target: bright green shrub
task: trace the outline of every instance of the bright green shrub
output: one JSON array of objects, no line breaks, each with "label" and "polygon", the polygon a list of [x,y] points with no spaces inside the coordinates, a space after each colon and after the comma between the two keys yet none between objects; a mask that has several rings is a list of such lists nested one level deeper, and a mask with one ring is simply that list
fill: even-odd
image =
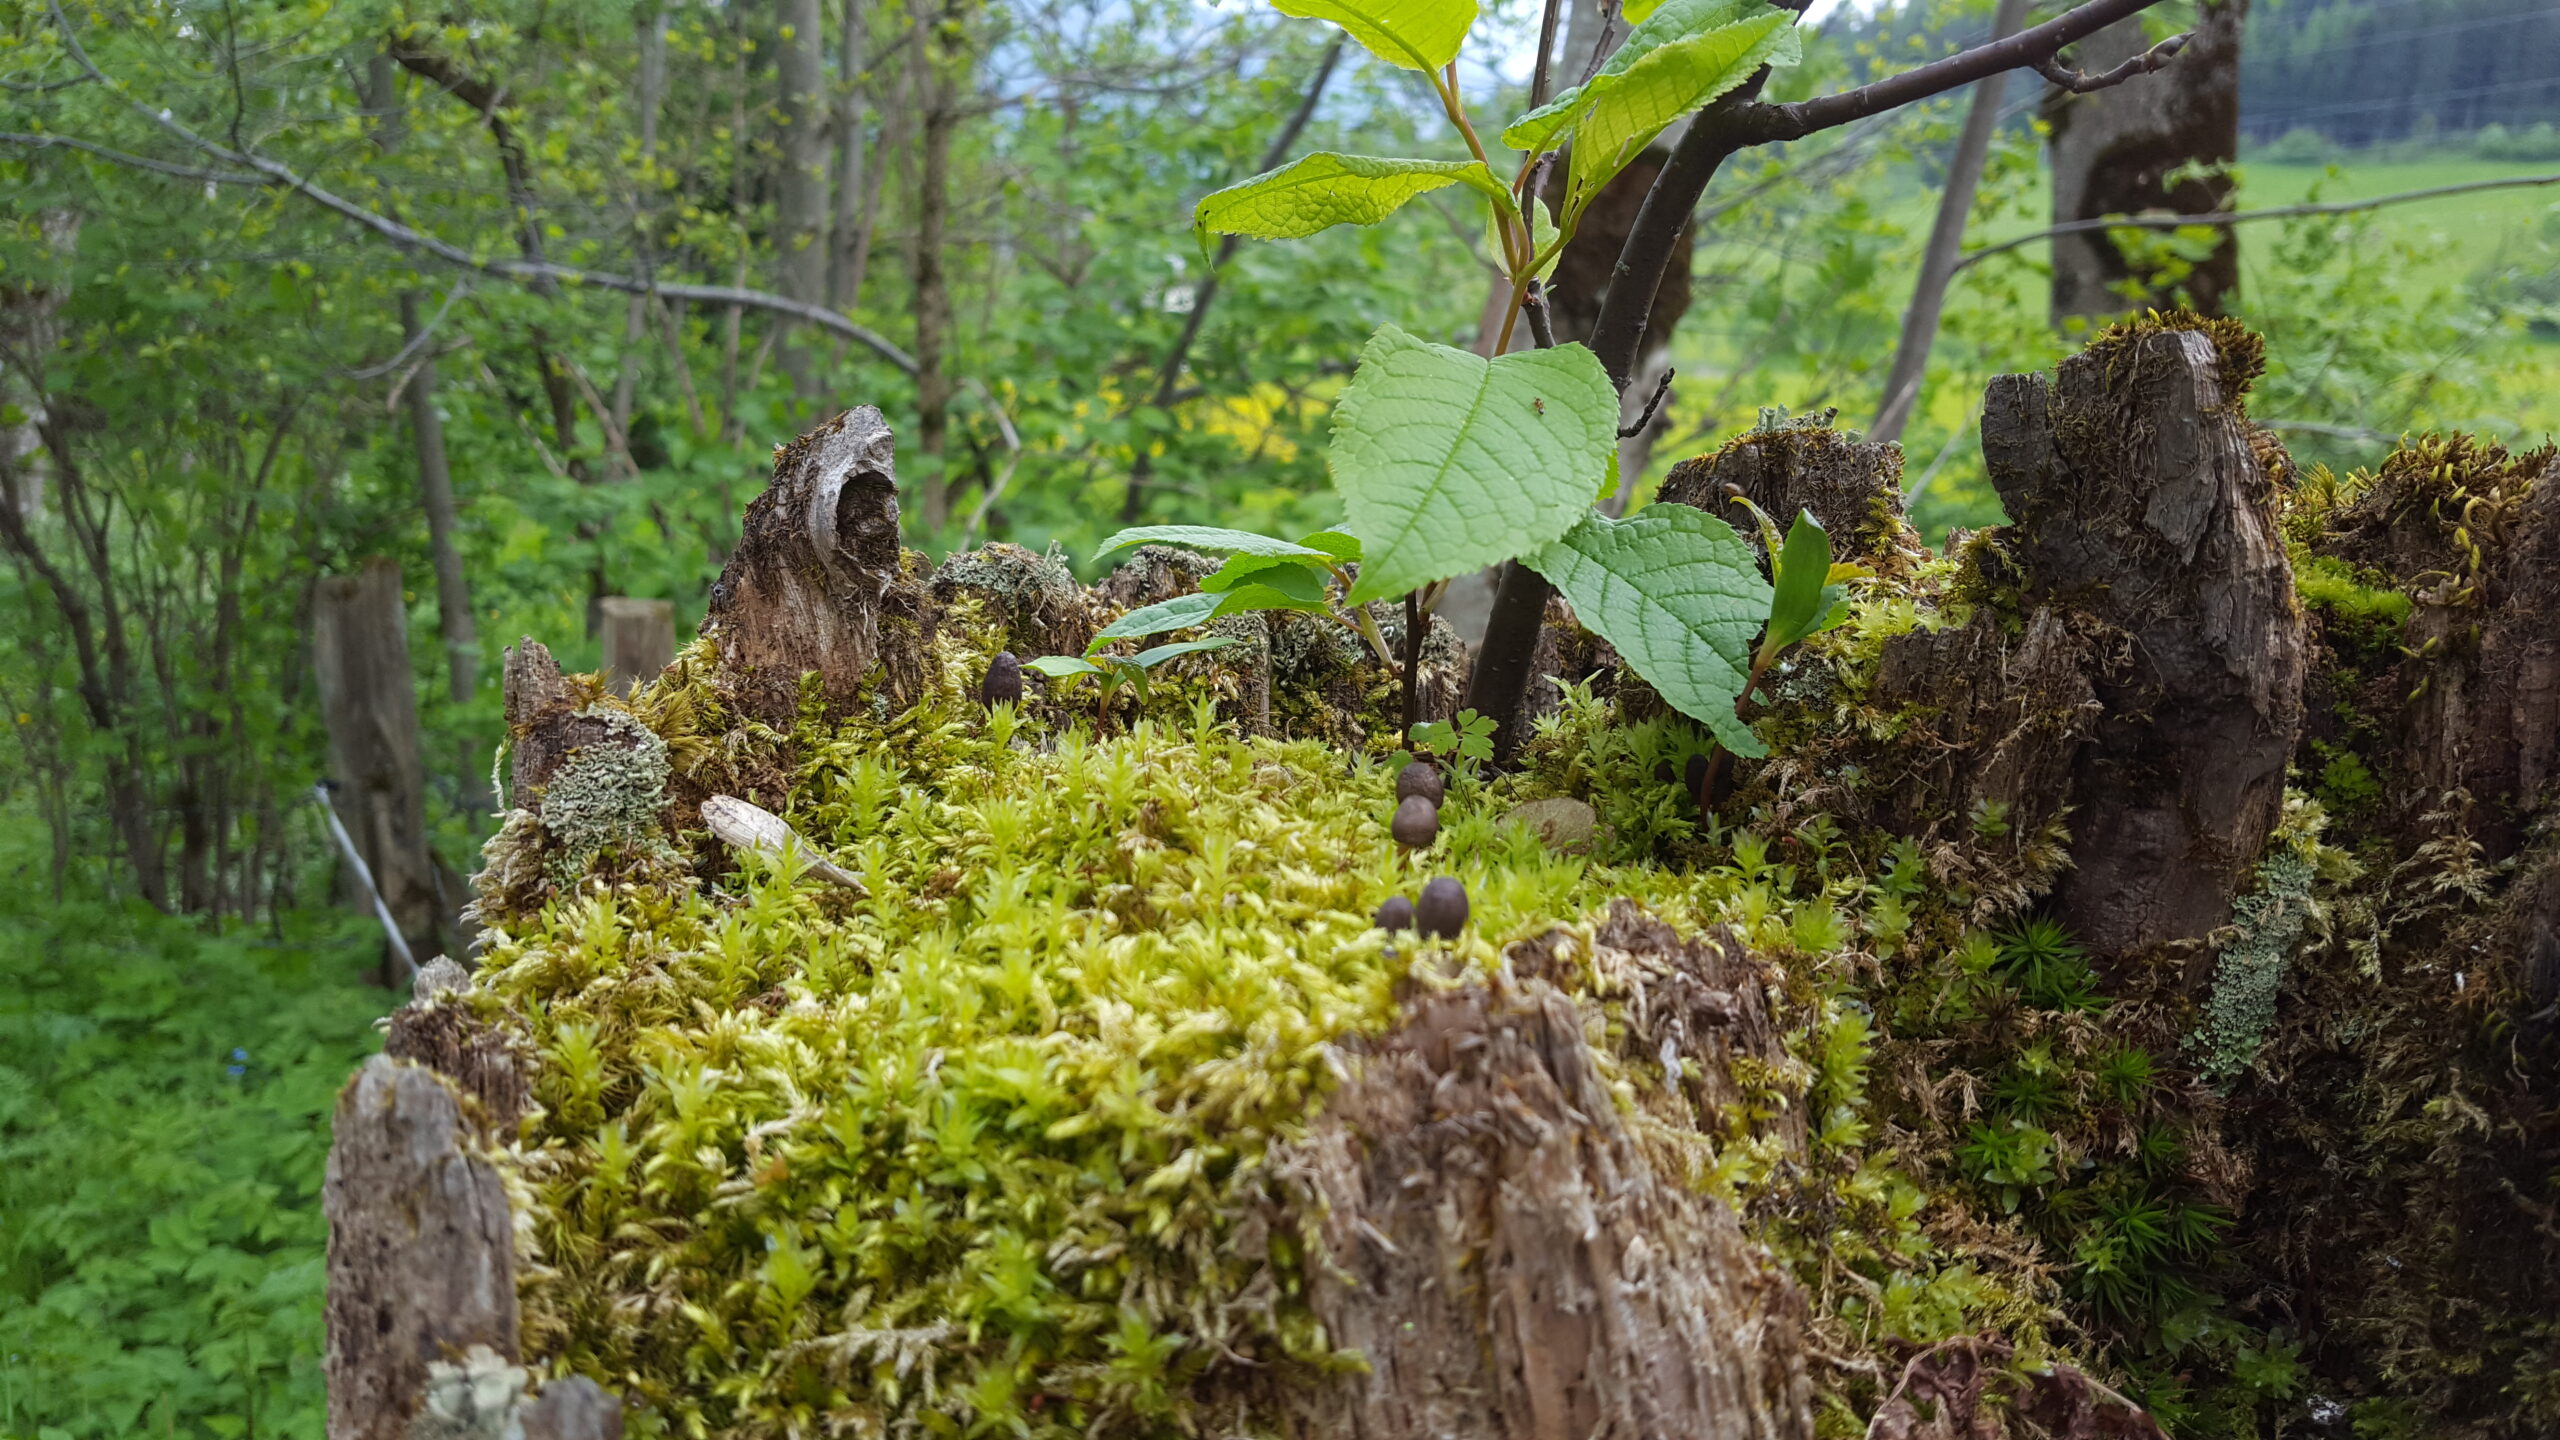
[{"label": "bright green shrub", "polygon": [[0,1435],[89,1440],[140,1434],[217,1437],[321,1434],[322,1256],[327,1233],[319,1205],[332,1099],[349,1073],[377,1044],[370,1024],[393,1000],[360,980],[379,944],[360,921],[289,916],[283,938],[235,929],[223,936],[137,906],[77,899],[55,908],[27,865],[0,888]]}]

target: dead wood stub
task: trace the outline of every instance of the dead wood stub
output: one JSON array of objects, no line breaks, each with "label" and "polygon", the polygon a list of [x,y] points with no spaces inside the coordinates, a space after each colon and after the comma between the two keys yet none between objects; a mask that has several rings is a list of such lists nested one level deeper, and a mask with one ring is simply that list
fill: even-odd
[{"label": "dead wood stub", "polygon": [[2341,624],[2323,622],[2322,634],[2338,663],[2325,667],[2321,740],[2352,744],[2335,717],[2353,711],[2372,721],[2388,743],[2375,765],[2392,827],[2412,845],[2456,827],[2478,842],[2492,862],[2518,853],[2560,770],[2560,451],[2547,447],[2520,455],[2457,437],[2424,441],[2392,455],[2366,491],[2330,520],[2311,548],[2409,596],[2409,611],[2396,645],[2371,665]]},{"label": "dead wood stub", "polygon": [[1807,1437],[1811,1432],[1798,1292],[1747,1242],[1731,1212],[1656,1172],[1619,1118],[1570,998],[1540,980],[1497,991],[1479,987],[1417,999],[1400,1029],[1369,1046],[1308,1137],[1276,1162],[1317,1216],[1320,1252],[1309,1260],[1310,1301],[1335,1345],[1362,1351],[1369,1371],[1280,1396],[1294,1435],[1380,1440],[1466,1435],[1501,1440],[1553,1437]]},{"label": "dead wood stub", "polygon": [[520,1354],[509,1206],[497,1172],[479,1153],[458,1096],[446,1081],[422,1066],[379,1055],[367,1062],[338,1098],[323,1203],[330,1227],[326,1321],[330,1440],[400,1440],[420,1402],[430,1363],[455,1360],[476,1343],[513,1362]]},{"label": "dead wood stub", "polygon": [[746,712],[771,723],[787,723],[798,711],[801,676],[815,672],[826,703],[839,709],[857,701],[875,665],[883,665],[889,690],[905,694],[919,675],[927,614],[921,587],[901,548],[893,435],[876,407],[850,409],[777,451],[772,481],[748,506],[739,543],[713,589],[705,629],[716,640],[724,679]]},{"label": "dead wood stub", "polygon": [[2277,520],[2267,441],[2249,428],[2212,337],[2199,330],[2133,328],[2109,335],[2047,376],[2000,376],[1987,393],[1982,438],[1991,477],[2015,523],[2005,537],[2024,571],[2024,603],[2070,611],[2123,637],[2123,658],[2090,676],[2104,715],[2074,758],[2072,866],[2056,897],[2064,918],[2094,951],[2118,957],[2203,937],[2226,922],[2280,813],[2286,766],[2301,728],[2307,645]]},{"label": "dead wood stub", "polygon": [[2003,1440],[2013,1435],[2041,1440],[2166,1440],[2165,1432],[2145,1411],[2069,1363],[2031,1370],[2016,1366],[2013,1346],[1996,1336],[1960,1337],[1927,1347],[1910,1357],[1896,1386],[1870,1422],[1867,1440]]},{"label": "dead wood stub", "polygon": [[1898,444],[1858,442],[1825,425],[1795,425],[1752,432],[1709,454],[1676,465],[1661,485],[1657,499],[1690,505],[1733,522],[1756,552],[1761,548],[1756,526],[1727,497],[1730,485],[1784,527],[1801,511],[1809,511],[1828,533],[1836,560],[1863,563],[1884,574],[1903,574],[1926,555],[1908,520],[1902,487],[1902,455]]}]

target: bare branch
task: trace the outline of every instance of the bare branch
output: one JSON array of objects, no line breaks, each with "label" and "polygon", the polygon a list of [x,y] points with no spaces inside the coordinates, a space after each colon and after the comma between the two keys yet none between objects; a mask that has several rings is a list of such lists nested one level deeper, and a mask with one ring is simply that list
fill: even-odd
[{"label": "bare branch", "polygon": [[0,132],[0,142],[31,149],[64,148],[86,153],[124,167],[143,170],[177,178],[215,183],[265,186],[271,183],[265,176],[233,171],[219,171],[186,166],[130,154],[76,138],[62,135]]},{"label": "bare branch", "polygon": [[2055,19],[2001,39],[1855,89],[1790,104],[1746,106],[1737,112],[1751,143],[1796,138],[1936,96],[2010,69],[2039,67],[2065,47],[2152,6],[2158,0],[2090,0]]},{"label": "bare branch", "polygon": [[1670,384],[1676,374],[1676,370],[1666,367],[1638,418],[1634,422],[1620,426],[1617,433],[1620,439],[1632,438],[1643,433],[1651,424],[1667,396]]},{"label": "bare branch", "polygon": [[2096,76],[2064,66],[2058,58],[2048,57],[2036,65],[2037,73],[2059,88],[2074,94],[2086,94],[2113,87],[2137,76],[2156,72],[2183,50],[2192,38],[2192,31],[2170,37],[2142,54]]},{"label": "bare branch", "polygon": [[2215,227],[2262,220],[2354,213],[2403,203],[2488,190],[2560,185],[2560,173],[2467,182],[2350,201],[2300,204],[2247,211],[2178,215],[2111,216],[2071,222],[1987,245],[1966,255],[1955,267],[1957,273],[1992,256],[2039,242],[2075,234],[2118,229],[2168,231],[2195,226]]},{"label": "bare branch", "polygon": [[[910,375],[920,368],[913,356],[876,332],[822,306],[744,287],[670,284],[545,262],[486,259],[437,237],[412,228],[324,188],[285,165],[250,151],[235,149],[191,130],[165,110],[156,110],[125,93],[97,67],[80,44],[56,0],[47,0],[48,10],[65,39],[67,51],[88,75],[115,91],[131,109],[196,150],[230,164],[247,167],[260,183],[287,189],[407,250],[426,254],[449,265],[513,281],[539,292],[553,284],[748,308],[799,320],[860,343]],[[170,166],[83,144],[84,149],[117,162],[167,172]],[[232,183],[249,183],[252,177],[240,176]]]}]

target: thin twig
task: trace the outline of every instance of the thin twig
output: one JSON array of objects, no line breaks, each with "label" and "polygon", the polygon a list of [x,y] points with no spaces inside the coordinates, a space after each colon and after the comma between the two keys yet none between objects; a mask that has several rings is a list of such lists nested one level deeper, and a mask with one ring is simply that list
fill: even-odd
[{"label": "thin twig", "polygon": [[[56,0],[47,0],[48,11],[65,40],[66,52],[90,75],[123,98],[126,105],[172,136],[213,158],[254,171],[261,183],[284,188],[407,249],[424,253],[454,266],[515,281],[537,290],[559,284],[752,308],[798,319],[861,343],[911,376],[920,368],[914,357],[881,335],[825,307],[743,287],[668,284],[551,263],[488,259],[401,223],[323,188],[288,166],[251,151],[226,146],[187,127],[165,109],[156,109],[123,92],[89,57]],[[178,168],[82,142],[47,140],[74,146],[114,161],[166,173],[180,173]],[[201,173],[186,177],[248,184],[248,179]]]},{"label": "thin twig", "polygon": [[1650,425],[1667,397],[1669,386],[1676,374],[1676,369],[1666,367],[1638,418],[1630,424],[1621,425],[1617,433],[1620,439],[1632,438],[1643,433]]},{"label": "thin twig", "polygon": [[2182,51],[2193,38],[2193,32],[2186,32],[2168,38],[2143,53],[2101,74],[2093,76],[2064,65],[2055,57],[2048,57],[2035,66],[2037,73],[2059,88],[2074,94],[2087,94],[2113,87],[2137,76],[2157,72]]},{"label": "thin twig", "polygon": [[1988,245],[1967,254],[1955,268],[1959,272],[1991,256],[2046,240],[2105,229],[2173,230],[2196,226],[2220,226],[2264,220],[2353,213],[2404,203],[2488,190],[2560,185],[2560,173],[2540,175],[2468,182],[2351,201],[2301,204],[2247,211],[2155,216],[2112,216],[2071,222]]}]

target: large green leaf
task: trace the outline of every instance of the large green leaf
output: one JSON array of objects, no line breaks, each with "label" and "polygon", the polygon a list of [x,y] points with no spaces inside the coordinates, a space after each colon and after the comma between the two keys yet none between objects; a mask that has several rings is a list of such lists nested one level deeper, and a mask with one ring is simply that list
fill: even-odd
[{"label": "large green leaf", "polygon": [[1669,703],[1708,726],[1728,749],[1748,757],[1766,750],[1736,715],[1752,641],[1769,611],[1771,592],[1750,549],[1726,522],[1687,505],[1657,505],[1619,522],[1592,513],[1560,540],[1527,558],[1569,600],[1580,620],[1603,636]]},{"label": "large green leaf", "polygon": [[1477,0],[1273,0],[1274,7],[1285,15],[1329,21],[1341,27],[1373,55],[1401,68],[1430,72],[1452,63],[1477,15]]},{"label": "large green leaf", "polygon": [[1763,64],[1785,66],[1800,59],[1801,43],[1792,14],[1757,0],[1667,0],[1649,13],[1589,82],[1512,121],[1502,137],[1512,148],[1534,152],[1575,141],[1571,174],[1577,194],[1586,198],[1672,122],[1738,86]]},{"label": "large green leaf", "polygon": [[1833,558],[1826,531],[1808,510],[1800,510],[1772,563],[1774,591],[1762,652],[1773,655],[1818,630],[1830,607],[1826,592]]},{"label": "large green leaf", "polygon": [[1389,158],[1319,152],[1203,197],[1195,208],[1195,235],[1233,234],[1265,239],[1298,238],[1342,224],[1377,224],[1418,195],[1462,183],[1486,195],[1505,213],[1514,209],[1509,192],[1482,162]]},{"label": "large green leaf", "polygon": [[1364,538],[1365,560],[1350,599],[1354,604],[1400,595],[1422,585],[1530,552],[1558,538],[1585,514],[1616,453],[1617,397],[1596,357],[1579,343],[1492,359],[1419,339],[1391,325],[1375,333],[1334,412],[1330,464],[1353,530]]},{"label": "large green leaf", "polygon": [[1141,638],[1163,632],[1190,628],[1211,619],[1219,598],[1214,594],[1194,593],[1131,610],[1096,633],[1093,644],[1097,646],[1114,639]]},{"label": "large green leaf", "polygon": [[1166,525],[1125,528],[1112,536],[1094,553],[1097,560],[1128,548],[1148,544],[1176,545],[1218,553],[1305,557],[1321,561],[1328,557],[1325,551],[1250,532],[1203,526]]},{"label": "large green leaf", "polygon": [[1643,24],[1610,62],[1636,48],[1636,37],[1655,26],[1684,32],[1645,47],[1603,84],[1603,77],[1592,77],[1590,109],[1574,125],[1573,189],[1585,196],[1596,192],[1676,120],[1746,81],[1764,64],[1794,64],[1803,49],[1793,13],[1754,1],[1754,13],[1743,19],[1691,31],[1693,9],[1716,15],[1731,7],[1726,0],[1671,0]]}]

